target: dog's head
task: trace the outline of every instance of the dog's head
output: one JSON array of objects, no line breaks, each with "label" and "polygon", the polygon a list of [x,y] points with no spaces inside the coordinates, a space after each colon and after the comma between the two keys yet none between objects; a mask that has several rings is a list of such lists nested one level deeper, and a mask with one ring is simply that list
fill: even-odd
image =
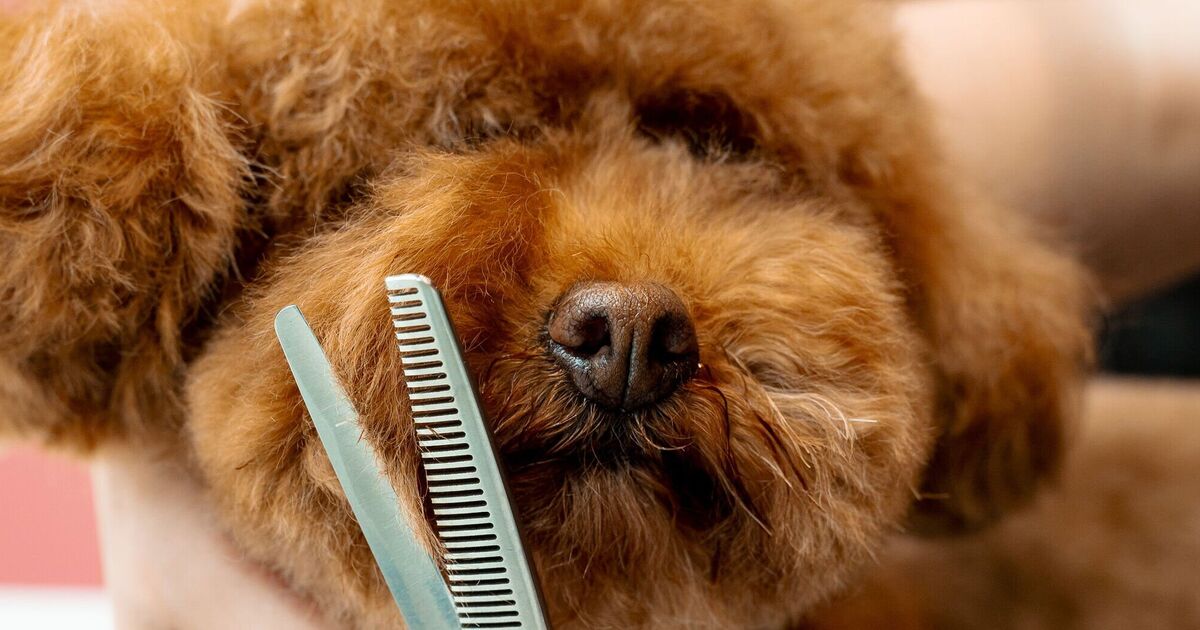
[{"label": "dog's head", "polygon": [[[381,282],[388,273],[423,272],[442,288],[479,386],[555,619],[601,625],[781,623],[841,586],[897,528],[958,529],[983,523],[1022,501],[1054,464],[1084,348],[1083,297],[1074,266],[1029,239],[1010,219],[959,197],[938,174],[921,113],[894,61],[879,15],[839,2],[802,2],[793,7],[667,6],[479,7],[459,39],[489,41],[478,57],[455,62],[479,72],[478,93],[391,147],[338,228],[303,241],[249,297],[196,367],[190,388],[198,456],[240,541],[328,607],[364,620],[365,608],[393,613],[269,332],[273,311],[294,301],[309,315],[413,515],[421,513],[415,447]],[[400,113],[350,108],[345,112],[369,146]]]}]

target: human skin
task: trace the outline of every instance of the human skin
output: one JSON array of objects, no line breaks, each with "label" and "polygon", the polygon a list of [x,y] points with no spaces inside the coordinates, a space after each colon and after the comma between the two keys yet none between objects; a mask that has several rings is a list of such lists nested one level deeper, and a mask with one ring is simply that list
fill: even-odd
[{"label": "human skin", "polygon": [[[897,16],[913,74],[931,100],[952,162],[969,170],[989,192],[1054,220],[1062,231],[1078,239],[1113,297],[1130,297],[1169,280],[1200,263],[1200,248],[1179,247],[1200,235],[1200,213],[1186,213],[1200,196],[1195,179],[1183,175],[1200,171],[1196,120],[1187,120],[1186,112],[1200,112],[1200,104],[1187,109],[1200,71],[1187,69],[1184,43],[1135,50],[1134,39],[1111,22],[1115,9],[1096,12],[1097,2],[1029,6],[1004,2],[921,2],[902,5]],[[114,449],[102,452],[96,462],[97,506],[101,516],[107,578],[121,627],[322,627],[319,621],[274,581],[234,552],[207,511],[199,489],[186,473]],[[1135,10],[1156,29],[1183,29],[1186,23],[1160,4]],[[1150,119],[1170,120],[1172,133],[1162,135]],[[1171,115],[1139,117],[1140,112],[1161,110]],[[1080,107],[1081,103],[1107,102],[1108,107]],[[1148,72],[1161,77],[1144,82]],[[1067,24],[1070,37],[1059,36]],[[1150,224],[1158,229],[1131,229]],[[1122,142],[1118,151],[1107,143]]]},{"label": "human skin", "polygon": [[145,451],[115,445],[99,453],[92,467],[107,590],[114,603],[116,627],[125,628],[281,628],[320,630],[326,627],[309,607],[289,593],[273,576],[244,559],[220,530],[197,485],[185,469],[162,459],[147,460]]}]

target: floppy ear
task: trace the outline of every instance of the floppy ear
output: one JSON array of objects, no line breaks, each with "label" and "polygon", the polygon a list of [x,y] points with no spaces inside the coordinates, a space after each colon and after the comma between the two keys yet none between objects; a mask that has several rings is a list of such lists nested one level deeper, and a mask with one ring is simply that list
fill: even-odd
[{"label": "floppy ear", "polygon": [[[779,128],[792,145],[774,149],[814,186],[827,186],[835,197],[846,194],[869,207],[866,221],[880,228],[908,294],[910,315],[925,337],[928,363],[934,378],[936,442],[912,516],[912,526],[920,532],[952,532],[977,528],[1029,500],[1040,480],[1055,473],[1073,416],[1079,387],[1091,357],[1090,315],[1095,298],[1082,268],[1068,256],[1051,248],[1016,214],[965,195],[943,171],[927,121],[929,116],[898,67],[893,66],[884,51],[875,70],[843,74],[847,77],[871,77],[873,83],[847,86],[843,103],[831,98],[826,111],[798,112]],[[806,136],[805,114],[819,121]]]},{"label": "floppy ear", "polygon": [[[245,163],[232,145],[221,107],[209,97],[186,47],[174,38],[165,19],[137,9],[96,13],[87,8],[51,7],[0,24],[0,258],[0,437],[16,436],[86,450],[113,432],[138,432],[144,424],[170,425],[177,416],[178,373],[184,359],[183,330],[195,317],[215,278],[230,264],[244,213],[240,197]],[[176,16],[181,25],[191,18]]]},{"label": "floppy ear", "polygon": [[1040,480],[1055,473],[1075,411],[1077,392],[1091,356],[1089,320],[1095,298],[1083,271],[1070,257],[1051,248],[1019,215],[970,196],[955,173],[944,172],[931,124],[933,117],[903,69],[893,43],[882,31],[890,27],[887,10],[845,13],[863,18],[848,41],[888,44],[812,61],[810,67],[833,69],[822,85],[795,88],[806,108],[780,102],[780,117],[763,116],[775,126],[773,136],[790,144],[775,150],[796,165],[807,182],[862,201],[886,240],[902,280],[909,289],[909,313],[927,341],[927,359],[936,384],[935,445],[913,513],[912,527],[921,532],[961,531],[981,526],[1029,500]]},{"label": "floppy ear", "polygon": [[1089,318],[1094,296],[1080,267],[1070,258],[1039,242],[1018,218],[986,203],[956,201],[947,194],[925,195],[925,206],[911,205],[889,216],[902,268],[913,291],[913,311],[926,335],[936,383],[937,439],[911,519],[916,532],[941,533],[970,530],[986,524],[1030,499],[1040,480],[1055,474],[1076,409],[1078,390],[1091,357]]}]

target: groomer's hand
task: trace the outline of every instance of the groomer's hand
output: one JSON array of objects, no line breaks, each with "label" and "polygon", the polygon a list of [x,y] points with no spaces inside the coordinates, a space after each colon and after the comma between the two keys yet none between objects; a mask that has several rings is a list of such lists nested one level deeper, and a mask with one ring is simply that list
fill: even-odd
[{"label": "groomer's hand", "polygon": [[112,598],[118,629],[159,630],[208,630],[216,628],[268,630],[326,630],[330,628],[308,604],[290,592],[267,571],[242,557],[214,521],[213,511],[195,482],[176,464],[155,460],[145,451],[126,446],[100,452],[93,466],[96,508],[99,520],[106,587]]}]

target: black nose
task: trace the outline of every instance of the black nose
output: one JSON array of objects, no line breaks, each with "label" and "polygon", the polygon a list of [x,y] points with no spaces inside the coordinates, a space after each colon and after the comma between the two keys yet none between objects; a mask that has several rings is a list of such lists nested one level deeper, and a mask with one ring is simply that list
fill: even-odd
[{"label": "black nose", "polygon": [[560,298],[550,318],[548,329],[550,351],[571,376],[578,390],[592,400],[612,409],[631,410],[662,400],[695,373],[699,361],[694,327],[683,303],[673,291],[662,285],[646,283],[590,282],[577,284]]}]

